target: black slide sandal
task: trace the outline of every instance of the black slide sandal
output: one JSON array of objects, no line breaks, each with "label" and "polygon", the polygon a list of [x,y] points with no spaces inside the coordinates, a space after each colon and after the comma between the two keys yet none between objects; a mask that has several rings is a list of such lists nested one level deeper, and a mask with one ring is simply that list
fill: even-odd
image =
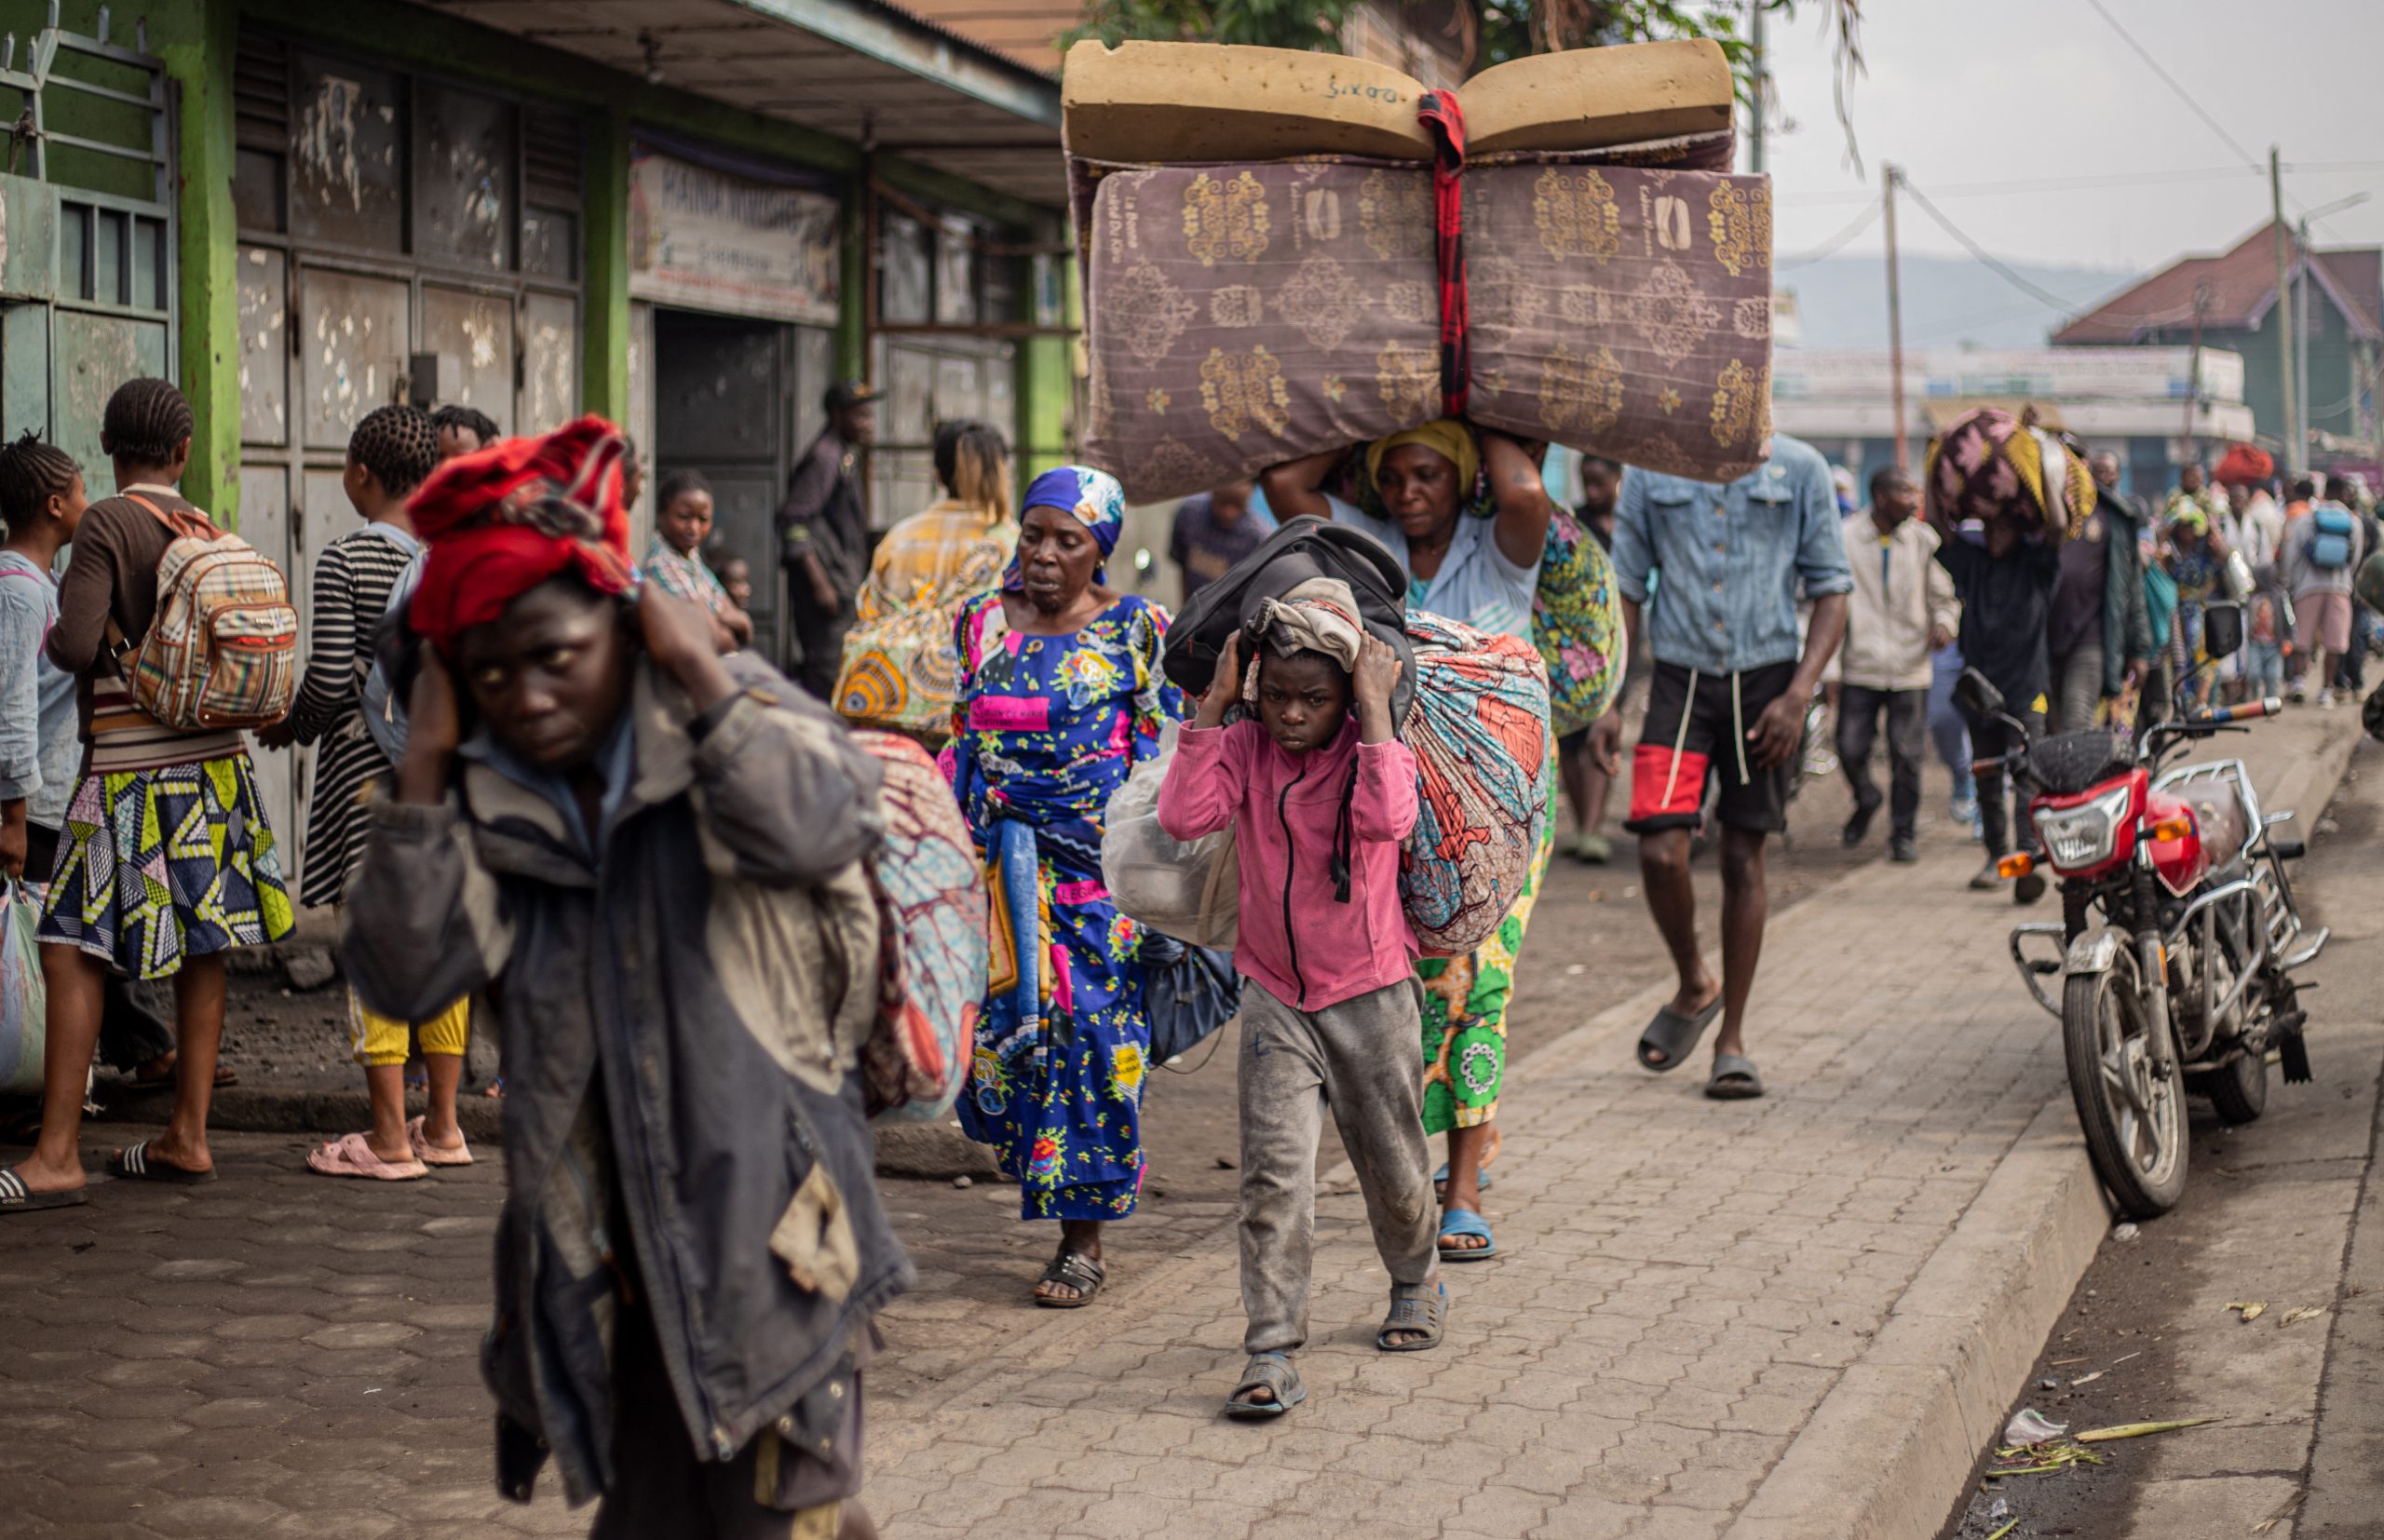
[{"label": "black slide sandal", "polygon": [[[1668,1006],[1660,1007],[1643,1033],[1636,1050],[1639,1060],[1644,1067],[1657,1074],[1668,1073],[1686,1060],[1695,1049],[1705,1031],[1723,1010],[1724,997],[1718,990],[1713,1001],[1693,1017],[1684,1017]],[[1660,1061],[1649,1059],[1651,1049],[1664,1056]]]}]

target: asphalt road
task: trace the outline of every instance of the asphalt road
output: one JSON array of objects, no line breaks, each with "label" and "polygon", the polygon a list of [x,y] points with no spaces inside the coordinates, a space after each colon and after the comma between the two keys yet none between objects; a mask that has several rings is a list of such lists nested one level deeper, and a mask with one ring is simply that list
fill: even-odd
[{"label": "asphalt road", "polygon": [[[2074,1430],[2140,1421],[2216,1416],[2209,1426],[2099,1446],[2108,1464],[1984,1483],[1944,1540],[1983,1540],[2017,1520],[2010,1538],[2071,1535],[2123,1540],[2234,1535],[2327,1540],[2384,1536],[2384,1218],[2375,1182],[2384,1051],[2384,968],[2377,965],[2377,897],[2384,885],[2384,748],[2364,740],[2323,823],[2302,808],[2314,831],[2310,857],[2296,872],[2307,920],[2334,926],[2337,939],[2307,975],[2322,986],[2309,996],[2313,1084],[2286,1087],[2273,1069],[2265,1116],[2232,1128],[2194,1101],[2189,1183],[2181,1204],[2164,1218],[2107,1238],[2040,1355],[2019,1402]],[[2229,1304],[2264,1306],[2250,1322]]]}]

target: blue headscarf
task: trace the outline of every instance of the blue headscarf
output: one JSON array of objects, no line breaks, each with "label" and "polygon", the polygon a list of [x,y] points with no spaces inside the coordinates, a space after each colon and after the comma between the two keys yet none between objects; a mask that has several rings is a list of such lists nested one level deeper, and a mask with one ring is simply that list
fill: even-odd
[{"label": "blue headscarf", "polygon": [[[1024,510],[1047,506],[1071,514],[1093,534],[1104,559],[1113,552],[1122,534],[1125,504],[1121,484],[1107,473],[1081,466],[1066,466],[1041,473],[1030,485],[1022,505],[1022,521]],[[1005,591],[1019,591],[1023,586],[1019,561],[1014,552],[1001,582]],[[1105,567],[1097,563],[1091,581],[1105,582]]]}]

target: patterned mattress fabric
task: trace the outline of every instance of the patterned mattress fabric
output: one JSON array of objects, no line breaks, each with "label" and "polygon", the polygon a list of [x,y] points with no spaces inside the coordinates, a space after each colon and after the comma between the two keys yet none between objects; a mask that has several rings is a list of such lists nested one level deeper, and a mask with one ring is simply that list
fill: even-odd
[{"label": "patterned mattress fabric", "polygon": [[1524,894],[1549,804],[1551,750],[1547,669],[1534,645],[1518,638],[1486,633],[1425,612],[1410,612],[1406,621],[1417,675],[1414,705],[1400,735],[1418,762],[1418,818],[1401,853],[1401,891],[1406,913],[1426,953],[1446,955],[1469,952],[1493,934]]},{"label": "patterned mattress fabric", "polygon": [[966,1077],[975,1022],[989,985],[988,888],[968,827],[940,766],[914,742],[892,733],[859,729],[853,736],[882,763],[884,841],[869,866],[881,920],[880,1014],[861,1054],[867,1101],[873,1114],[888,1121],[929,1121],[948,1115]]},{"label": "patterned mattress fabric", "polygon": [[[1089,456],[1121,478],[1131,500],[1148,503],[1207,489],[1294,457],[1411,427],[1443,414],[1431,172],[1424,169],[1341,158],[1225,165],[1098,169],[1077,162],[1076,182],[1090,317]],[[1772,203],[1768,177],[1524,156],[1464,171],[1463,194],[1471,363],[1467,415],[1477,425],[1601,453],[1655,470],[1727,482],[1763,462],[1769,432]]]}]

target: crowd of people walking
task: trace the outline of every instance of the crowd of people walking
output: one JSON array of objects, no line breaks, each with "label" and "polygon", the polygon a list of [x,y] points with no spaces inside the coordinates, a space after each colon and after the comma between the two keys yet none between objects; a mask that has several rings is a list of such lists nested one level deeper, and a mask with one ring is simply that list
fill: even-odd
[{"label": "crowd of people walking", "polygon": [[[873,539],[859,458],[874,437],[873,393],[838,385],[776,526],[794,633],[783,659],[757,657],[751,568],[711,560],[712,489],[684,468],[654,485],[652,543],[633,561],[629,528],[645,477],[635,445],[599,418],[514,439],[469,410],[380,406],[356,423],[341,483],[362,524],[316,557],[305,659],[276,686],[248,653],[231,686],[281,705],[247,722],[264,747],[314,746],[300,905],[344,908],[350,1051],[364,1072],[371,1122],[307,1155],[325,1177],[409,1182],[473,1160],[455,1106],[470,1032],[501,1034],[508,1192],[488,1358],[503,1485],[521,1495],[549,1458],[573,1498],[603,1497],[596,1533],[634,1535],[694,1504],[725,1534],[757,1513],[860,1535],[860,1392],[877,1311],[912,1276],[876,1191],[861,1080],[887,919],[872,885],[885,761],[838,717],[901,727],[940,761],[983,871],[986,983],[954,1075],[960,1125],[1018,1184],[1021,1221],[1058,1224],[1055,1252],[1023,1294],[1042,1308],[1092,1307],[1110,1281],[1103,1231],[1134,1215],[1148,1169],[1141,1112],[1174,1013],[1238,1014],[1245,1367],[1225,1410],[1271,1419],[1303,1401],[1317,1147],[1329,1108],[1355,1168],[1390,1294],[1376,1346],[1409,1353],[1442,1344],[1453,1304],[1443,1268],[1501,1256],[1488,1208],[1517,964],[1569,803],[1577,860],[1614,858],[1602,821],[1632,722],[1627,812],[1647,909],[1678,978],[1636,1047],[1648,1073],[1688,1064],[1714,1027],[1704,1096],[1764,1097],[1751,1031],[1768,907],[1767,853],[1804,773],[1811,704],[1830,681],[1854,847],[1886,812],[1889,858],[1916,861],[1931,735],[1998,886],[1997,858],[2031,844],[2025,801],[1988,771],[2009,725],[1945,713],[1946,679],[1977,669],[2034,730],[2075,731],[2281,687],[2324,706],[2363,685],[2377,520],[2364,487],[2340,477],[2275,487],[2258,451],[2186,467],[2156,516],[2098,454],[2067,515],[2028,528],[1964,517],[1976,459],[1876,469],[1851,508],[1817,450],[1781,435],[1754,472],[1718,486],[1585,457],[1571,477],[1646,682],[1562,740],[1543,713],[1524,778],[1549,788],[1496,924],[1456,955],[1428,955],[1402,894],[1402,847],[1430,809],[1393,703],[1417,683],[1348,581],[1315,577],[1246,605],[1202,691],[1170,677],[1170,610],[1111,574],[1129,512],[1118,480],[1079,465],[1019,478],[996,429],[961,420],[936,434],[939,499]],[[74,460],[31,434],[0,451],[0,851],[11,883],[37,884],[48,1076],[33,1155],[0,1176],[0,1212],[83,1202],[80,1120],[93,1055],[176,1083],[167,1131],[108,1155],[123,1180],[204,1182],[230,952],[287,937],[296,912],[241,730],[167,719],[157,693],[159,616],[182,603],[192,550],[237,547],[178,491],[196,424],[171,384],[141,378],[115,392],[102,429],[115,494],[91,502]],[[1354,532],[1401,576],[1391,608],[1530,645],[1560,520],[1538,446],[1448,418],[1221,488],[1180,513],[1170,543],[1190,593],[1247,581],[1278,527],[1312,518]],[[1223,1003],[1160,984],[1188,955],[1109,890],[1102,853],[1111,801],[1145,768],[1160,777],[1157,820],[1184,843],[1233,832],[1240,926]],[[1719,849],[1721,971],[1710,969],[1690,862],[1706,836]],[[2209,606],[2244,594],[2250,642],[2240,662],[2201,655]],[[172,980],[172,1037],[119,1002],[128,979]],[[407,1063],[427,1068],[426,1111],[408,1118]]]}]

